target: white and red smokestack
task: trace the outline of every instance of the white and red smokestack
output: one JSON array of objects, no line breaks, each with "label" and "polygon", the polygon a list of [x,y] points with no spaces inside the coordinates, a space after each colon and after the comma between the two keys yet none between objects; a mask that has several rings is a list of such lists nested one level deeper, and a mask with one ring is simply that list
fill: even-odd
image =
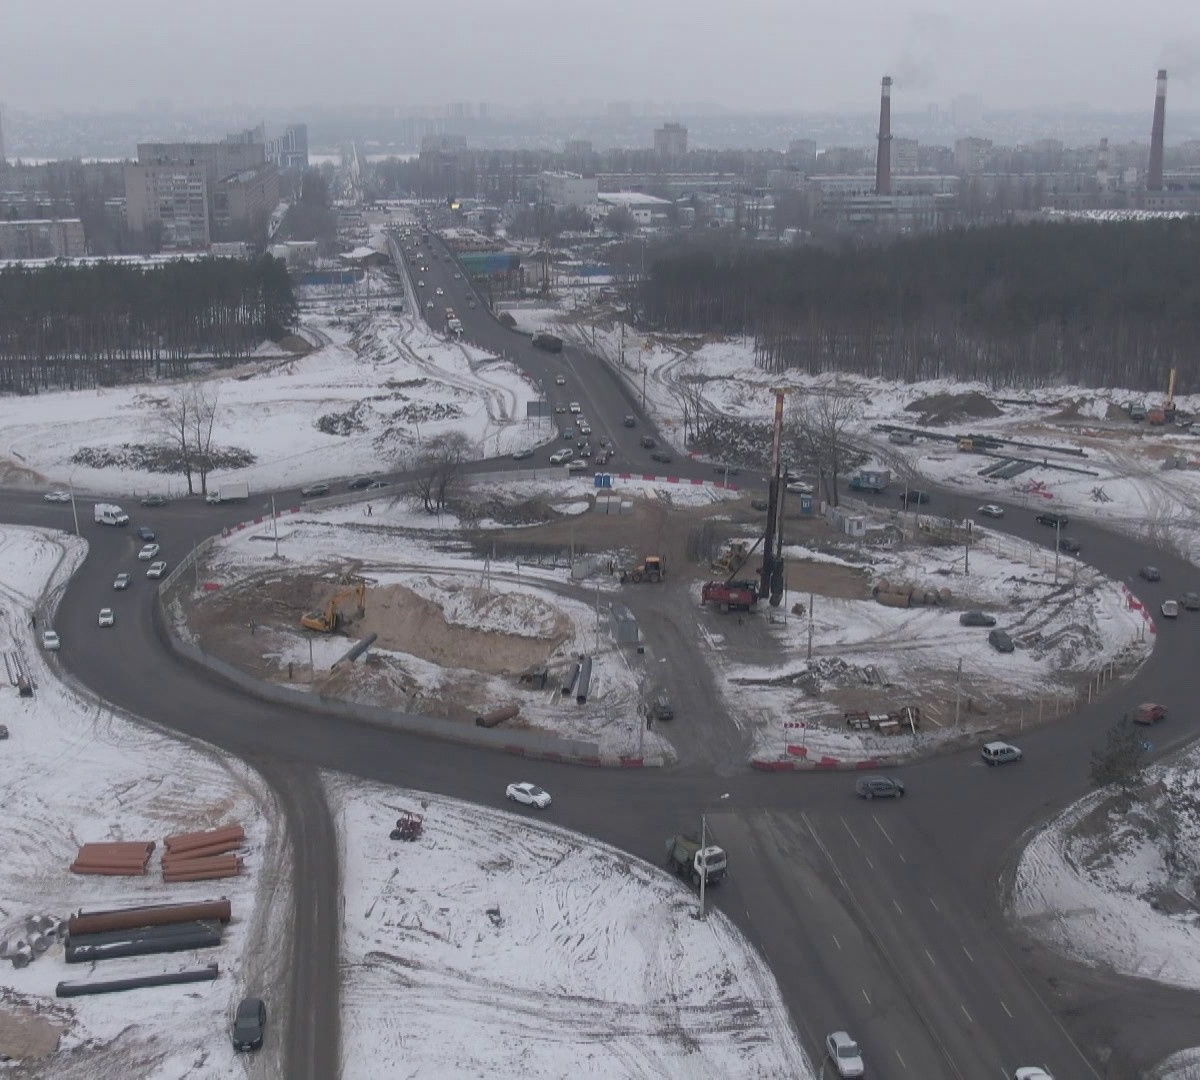
[{"label": "white and red smokestack", "polygon": [[882,80],[875,191],[875,195],[890,195],[891,191],[890,146],[892,139],[890,123],[890,104],[892,81],[891,76],[885,76]]},{"label": "white and red smokestack", "polygon": [[1167,71],[1161,68],[1158,72],[1152,128],[1149,164],[1147,179],[1147,190],[1160,192],[1163,188],[1164,141],[1165,119],[1165,106],[1167,79]]}]

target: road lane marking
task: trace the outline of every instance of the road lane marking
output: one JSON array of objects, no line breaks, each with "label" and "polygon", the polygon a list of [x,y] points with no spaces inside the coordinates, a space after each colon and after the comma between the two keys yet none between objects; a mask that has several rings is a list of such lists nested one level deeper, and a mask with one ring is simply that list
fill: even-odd
[{"label": "road lane marking", "polygon": [[861,845],[857,838],[845,820],[846,819],[840,819],[844,829],[849,835],[857,848],[861,849]]},{"label": "road lane marking", "polygon": [[895,1050],[895,1054],[901,1065],[907,1071],[907,1065],[899,1051]]},{"label": "road lane marking", "polygon": [[899,858],[902,863],[906,864],[907,861],[903,853],[897,849],[897,854]]},{"label": "road lane marking", "polygon": [[864,859],[871,870],[874,870],[874,866],[869,856],[864,856]]},{"label": "road lane marking", "polygon": [[831,933],[831,937],[835,945],[840,951],[842,948],[838,939],[836,935],[832,934]]},{"label": "road lane marking", "polygon": [[897,901],[893,897],[892,903],[898,913],[903,917],[903,912],[900,906]]},{"label": "road lane marking", "polygon": [[1010,1019],[1014,1019],[1013,1015],[1003,1000],[1001,998],[1000,1003],[1002,1008],[1006,1014]]},{"label": "road lane marking", "polygon": [[940,913],[940,909],[937,904],[933,897],[929,897],[929,901],[933,907],[935,911]]},{"label": "road lane marking", "polygon": [[895,847],[894,842],[884,827],[878,819],[877,817],[873,819],[878,828],[888,841],[891,846]]},{"label": "road lane marking", "polygon": [[970,961],[970,962],[974,963],[973,957],[964,944],[962,947],[962,949],[965,954]]},{"label": "road lane marking", "polygon": [[872,1004],[871,1000],[864,987],[863,989],[862,987],[861,992],[868,1005]]},{"label": "road lane marking", "polygon": [[965,1006],[960,1001],[960,1009],[969,1022],[973,1025],[974,1023],[973,1019],[968,1011]]},{"label": "road lane marking", "polygon": [[937,966],[935,961],[932,955],[927,948],[922,951],[924,951],[929,961],[933,966]]}]

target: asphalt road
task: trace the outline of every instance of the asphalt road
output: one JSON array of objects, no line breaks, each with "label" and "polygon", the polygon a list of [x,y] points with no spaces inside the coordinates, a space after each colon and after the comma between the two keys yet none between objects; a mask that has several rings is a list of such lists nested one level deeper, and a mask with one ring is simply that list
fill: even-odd
[{"label": "asphalt road", "polygon": [[[988,771],[971,748],[906,768],[908,795],[901,803],[862,803],[853,797],[853,777],[842,774],[757,775],[736,764],[741,738],[712,704],[716,696],[690,674],[697,666],[693,627],[664,599],[660,623],[647,619],[653,654],[667,660],[680,709],[674,722],[684,761],[678,769],[616,772],[543,764],[519,767],[556,793],[553,820],[656,863],[663,859],[662,839],[674,831],[694,831],[705,808],[713,835],[730,853],[731,877],[709,895],[747,934],[772,966],[792,1016],[818,1064],[825,1032],[845,1027],[861,1041],[874,1077],[1002,1077],[1021,1064],[1046,1063],[1058,1077],[1130,1077],[1172,1051],[1195,1043],[1195,997],[1136,980],[1092,973],[1029,945],[1000,914],[1003,882],[1027,830],[1086,790],[1089,752],[1120,712],[1149,697],[1168,705],[1172,716],[1152,733],[1158,755],[1195,738],[1200,721],[1189,708],[1200,621],[1160,622],[1158,646],[1137,681],[1070,717],[1019,737],[1026,759],[1018,766]],[[94,526],[83,502],[80,524],[91,546],[87,560],[66,591],[55,622],[64,642],[58,659],[101,696],[130,711],[226,749],[261,769],[284,802],[296,851],[296,913],[287,1054],[289,1077],[328,1077],[338,1072],[339,888],[333,827],[314,775],[319,767],[459,797],[508,813],[503,787],[517,776],[517,763],[499,754],[325,718],[318,713],[258,702],[192,668],[164,649],[150,617],[152,595],[130,531]],[[639,429],[624,429],[619,418],[638,409],[631,392],[604,363],[567,349],[561,356],[539,352],[484,311],[453,302],[475,343],[506,353],[563,400],[579,400],[596,430],[610,435],[631,467],[646,467],[635,439],[652,428],[639,413]],[[1166,552],[1147,553],[1137,542],[1091,525],[1071,524],[1086,560],[1116,579],[1131,579],[1140,563],[1153,560],[1163,572],[1163,585],[1137,589],[1149,602],[1196,587],[1196,569]],[[157,527],[168,560],[217,528],[262,510],[260,495],[247,506],[208,507],[189,500],[133,514]],[[70,509],[13,491],[3,501],[4,520],[70,528]],[[1053,541],[1028,508],[1011,507],[999,528],[1035,542]],[[929,511],[956,517],[972,512],[979,502],[936,491]],[[436,260],[424,280],[454,283],[452,263]],[[711,467],[680,460],[672,472],[711,480]],[[111,632],[96,628],[96,610],[116,606],[119,623]],[[120,569],[136,571],[128,593],[111,590],[112,576]],[[553,376],[565,366],[577,383],[553,390]],[[1072,1035],[1088,1050],[1091,1063],[1079,1056]]]}]

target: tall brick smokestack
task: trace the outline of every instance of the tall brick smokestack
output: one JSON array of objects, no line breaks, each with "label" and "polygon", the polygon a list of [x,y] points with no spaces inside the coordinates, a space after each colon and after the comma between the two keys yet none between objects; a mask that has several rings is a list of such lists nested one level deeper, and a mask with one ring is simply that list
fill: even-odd
[{"label": "tall brick smokestack", "polygon": [[891,195],[890,145],[892,140],[890,121],[890,104],[892,81],[891,76],[886,76],[882,79],[875,190],[876,195]]},{"label": "tall brick smokestack", "polygon": [[1158,71],[1152,129],[1149,165],[1147,179],[1147,191],[1163,191],[1163,176],[1165,109],[1167,72],[1164,68]]}]

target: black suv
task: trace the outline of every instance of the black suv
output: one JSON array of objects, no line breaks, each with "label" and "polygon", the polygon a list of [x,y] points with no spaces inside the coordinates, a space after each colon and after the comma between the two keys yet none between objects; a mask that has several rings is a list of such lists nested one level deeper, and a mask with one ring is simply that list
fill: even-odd
[{"label": "black suv", "polygon": [[994,627],[997,621],[995,617],[989,614],[978,611],[964,612],[960,617],[959,621],[961,626],[986,627]]},{"label": "black suv", "polygon": [[655,439],[653,437],[646,435],[648,436],[642,436],[640,440],[640,444],[643,448],[650,449],[655,448],[657,444]]},{"label": "black suv", "polygon": [[904,505],[928,503],[930,499],[929,493],[916,489],[909,489],[900,493],[899,498]]},{"label": "black suv", "polygon": [[866,776],[858,779],[855,786],[856,794],[860,797],[866,799],[896,797],[903,797],[905,793],[905,788],[902,782],[889,777],[881,776]]},{"label": "black suv", "polygon": [[1065,515],[1046,512],[1037,515],[1036,520],[1039,524],[1045,525],[1054,528],[1066,528],[1069,523],[1069,518]]},{"label": "black suv", "polygon": [[1081,552],[1081,546],[1078,541],[1068,537],[1060,537],[1058,544],[1059,550],[1064,553],[1078,556]]}]

